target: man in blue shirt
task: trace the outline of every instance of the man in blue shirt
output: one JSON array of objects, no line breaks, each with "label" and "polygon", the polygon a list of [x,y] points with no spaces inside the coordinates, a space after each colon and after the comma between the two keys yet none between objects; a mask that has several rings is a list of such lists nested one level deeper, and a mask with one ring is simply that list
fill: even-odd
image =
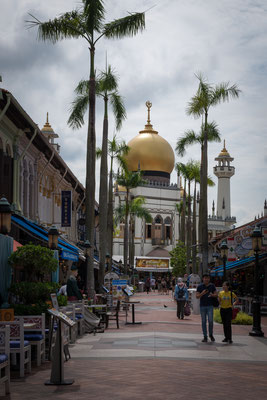
[{"label": "man in blue shirt", "polygon": [[209,274],[203,274],[203,283],[198,285],[196,294],[196,298],[200,299],[200,311],[202,323],[202,329],[204,337],[202,342],[208,342],[207,327],[207,319],[208,317],[208,322],[209,336],[211,341],[214,342],[215,340],[213,333],[213,302],[212,298],[217,296],[216,286],[212,283],[210,283],[210,278]]}]

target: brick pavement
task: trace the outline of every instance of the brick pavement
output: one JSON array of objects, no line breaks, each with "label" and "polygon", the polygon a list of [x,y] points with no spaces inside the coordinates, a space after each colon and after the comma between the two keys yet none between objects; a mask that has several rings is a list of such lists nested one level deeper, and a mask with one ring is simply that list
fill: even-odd
[{"label": "brick pavement", "polygon": [[[50,363],[46,362],[41,368],[33,367],[32,373],[23,379],[13,377],[11,385],[12,394],[2,398],[15,400],[19,399],[32,400],[52,398],[66,400],[75,398],[103,400],[107,399],[132,400],[145,398],[155,400],[164,398],[173,399],[218,400],[227,398],[227,400],[238,399],[267,398],[267,361],[258,361],[267,359],[267,339],[259,340],[248,336],[249,327],[233,327],[235,346],[221,344],[222,330],[221,325],[215,325],[216,343],[201,344],[200,316],[192,315],[182,321],[176,319],[175,305],[170,296],[160,296],[153,293],[148,295],[138,293],[134,299],[142,301],[136,308],[136,320],[143,321],[142,325],[124,325],[122,320],[119,331],[112,322],[110,327],[104,334],[86,335],[71,348],[72,359],[65,363],[65,378],[75,378],[75,383],[71,386],[45,386],[44,382],[50,377]],[[267,333],[267,320],[265,316],[262,321],[263,330]],[[240,356],[244,358],[242,361],[238,360]]]}]

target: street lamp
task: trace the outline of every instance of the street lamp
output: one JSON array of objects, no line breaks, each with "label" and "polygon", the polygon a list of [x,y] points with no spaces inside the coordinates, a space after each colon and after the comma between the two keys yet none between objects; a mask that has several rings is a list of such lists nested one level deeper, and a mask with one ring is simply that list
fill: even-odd
[{"label": "street lamp", "polygon": [[52,225],[48,231],[48,247],[52,250],[56,250],[58,246],[58,241],[59,233],[55,225]]},{"label": "street lamp", "polygon": [[226,240],[223,240],[220,247],[221,256],[223,261],[223,280],[226,281],[226,264],[228,252],[228,246]]},{"label": "street lamp", "polygon": [[85,286],[85,291],[87,291],[87,284],[88,268],[88,260],[90,256],[90,253],[91,245],[89,241],[90,240],[86,240],[84,243],[83,248],[84,246],[84,255],[86,259],[85,277],[85,283],[84,288]]},{"label": "street lamp", "polygon": [[265,336],[261,329],[261,311],[260,309],[261,305],[259,297],[259,254],[258,254],[261,249],[262,245],[262,235],[260,227],[256,227],[253,231],[251,236],[252,240],[252,247],[254,251],[255,256],[255,260],[254,283],[254,298],[252,303],[253,307],[253,326],[252,331],[248,333],[251,336],[256,336],[260,337]]},{"label": "street lamp", "polygon": [[10,232],[11,228],[11,213],[12,213],[10,204],[9,203],[5,197],[2,197],[0,200],[0,233],[4,234],[8,234]]}]

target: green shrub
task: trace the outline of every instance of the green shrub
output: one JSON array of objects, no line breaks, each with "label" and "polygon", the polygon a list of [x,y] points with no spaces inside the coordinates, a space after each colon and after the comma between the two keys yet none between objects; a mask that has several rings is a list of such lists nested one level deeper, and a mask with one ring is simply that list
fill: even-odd
[{"label": "green shrub", "polygon": [[21,282],[12,284],[9,290],[10,295],[14,298],[12,302],[17,303],[23,303],[27,305],[41,303],[51,300],[50,298],[50,294],[57,291],[60,286],[59,284],[50,282],[43,283],[41,282]]},{"label": "green shrub", "polygon": [[58,295],[60,296],[57,296],[58,303],[60,307],[67,306],[67,296],[62,295]]},{"label": "green shrub", "polygon": [[14,308],[14,314],[17,315],[41,315],[42,313],[46,313],[48,308],[51,307],[46,303],[41,303],[37,304],[30,305],[20,304],[10,304],[11,308]]},{"label": "green shrub", "polygon": [[[241,325],[252,325],[253,321],[253,318],[247,314],[243,312],[240,311],[237,315],[235,319],[236,320],[232,320],[232,324]],[[214,309],[214,321],[218,323],[222,324],[221,316],[220,314],[220,310],[218,309]]]}]

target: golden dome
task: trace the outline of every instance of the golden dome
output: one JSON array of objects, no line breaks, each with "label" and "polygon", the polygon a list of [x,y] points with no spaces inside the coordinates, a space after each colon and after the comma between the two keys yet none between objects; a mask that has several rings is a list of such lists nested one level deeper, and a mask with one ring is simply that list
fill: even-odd
[{"label": "golden dome", "polygon": [[154,130],[150,122],[150,109],[153,104],[148,101],[147,100],[146,105],[148,109],[148,119],[144,130],[140,131],[138,135],[127,144],[130,148],[129,152],[125,158],[130,171],[136,171],[139,169],[143,171],[157,171],[171,173],[174,167],[174,163],[175,159],[173,150],[169,143]]},{"label": "golden dome", "polygon": [[224,147],[221,151],[219,155],[219,158],[221,156],[226,157],[224,156],[229,157],[230,157],[230,155],[225,146],[225,139],[224,142]]}]

